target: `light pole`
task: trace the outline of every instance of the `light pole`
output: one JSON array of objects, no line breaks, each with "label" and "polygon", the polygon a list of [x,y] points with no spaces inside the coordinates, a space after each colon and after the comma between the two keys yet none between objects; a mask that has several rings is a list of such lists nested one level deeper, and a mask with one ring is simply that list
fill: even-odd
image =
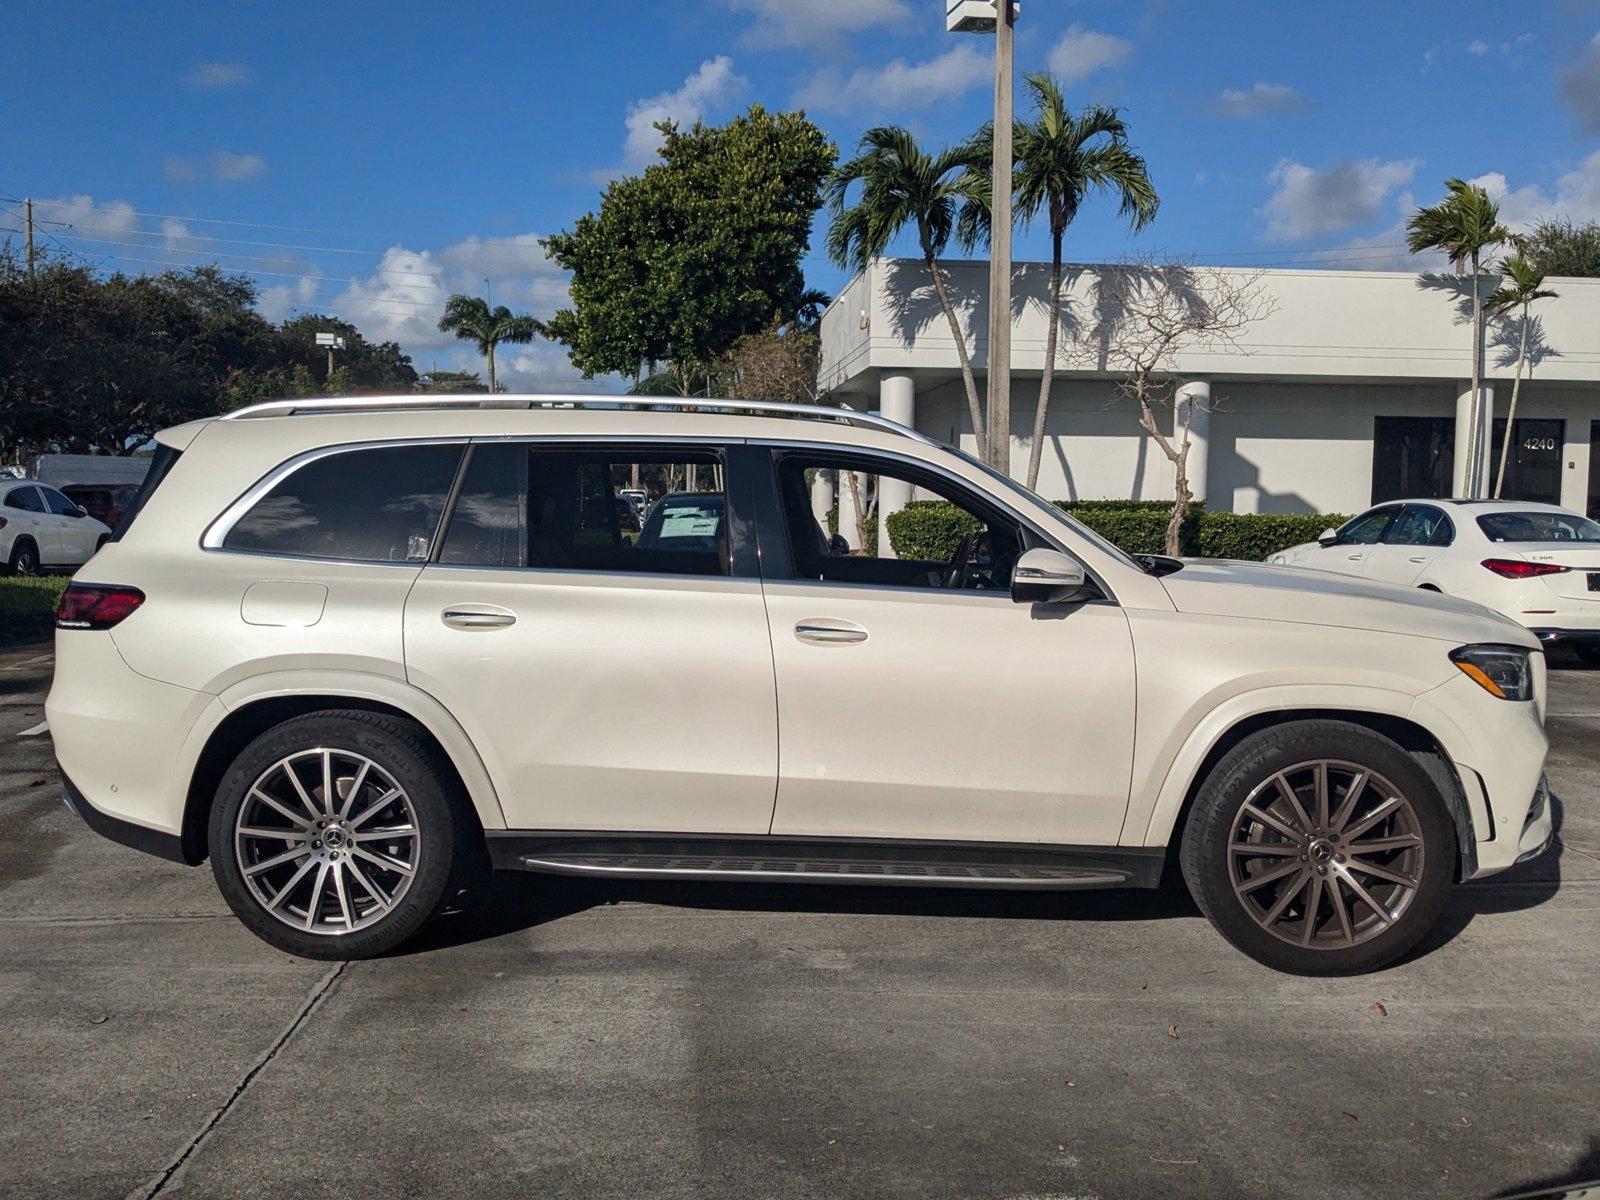
[{"label": "light pole", "polygon": [[991,208],[989,318],[986,362],[987,382],[987,446],[983,448],[985,461],[1004,474],[1010,475],[1011,287],[1013,72],[1014,25],[1020,6],[1013,0],[947,0],[947,30],[954,32],[994,31],[995,37],[995,86]]},{"label": "light pole", "polygon": [[346,343],[343,337],[331,332],[317,332],[315,336],[315,344],[319,347],[325,347],[327,351],[328,372],[325,387],[331,384],[331,379],[334,369],[334,351],[345,349]]}]

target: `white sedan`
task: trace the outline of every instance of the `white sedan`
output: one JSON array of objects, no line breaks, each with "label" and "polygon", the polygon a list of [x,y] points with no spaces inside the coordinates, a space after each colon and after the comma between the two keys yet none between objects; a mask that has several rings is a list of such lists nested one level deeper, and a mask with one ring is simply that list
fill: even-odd
[{"label": "white sedan", "polygon": [[1568,509],[1541,503],[1500,500],[1411,500],[1386,503],[1370,509],[1312,542],[1295,546],[1270,556],[1268,563],[1328,570],[1451,595],[1493,608],[1530,629],[1547,644],[1568,644],[1587,662],[1600,666],[1600,524]]},{"label": "white sedan", "polygon": [[110,535],[111,530],[53,487],[27,480],[0,479],[0,568],[9,574],[36,575],[43,569],[75,568],[84,564]]}]

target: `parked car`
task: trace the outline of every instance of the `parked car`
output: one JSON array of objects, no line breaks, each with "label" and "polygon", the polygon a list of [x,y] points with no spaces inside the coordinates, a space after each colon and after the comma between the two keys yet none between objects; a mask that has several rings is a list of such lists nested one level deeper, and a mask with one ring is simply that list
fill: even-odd
[{"label": "parked car", "polygon": [[1268,563],[1327,570],[1458,597],[1490,607],[1532,631],[1543,643],[1569,645],[1589,664],[1600,665],[1600,524],[1576,512],[1549,504],[1507,500],[1409,500],[1377,505],[1313,542],[1295,546],[1270,557]]},{"label": "parked car", "polygon": [[0,479],[0,560],[8,574],[33,575],[43,570],[74,568],[86,563],[112,531],[54,488],[30,481]]},{"label": "parked car", "polygon": [[126,485],[70,484],[62,487],[60,491],[76,504],[86,510],[90,516],[112,529],[118,524],[124,511],[138,490],[137,485]]},{"label": "parked car", "polygon": [[[1272,967],[1306,973],[1358,972],[1392,962],[1435,924],[1453,882],[1494,874],[1547,848],[1553,823],[1543,778],[1545,669],[1538,639],[1518,624],[1466,601],[1317,572],[1127,554],[978,461],[883,419],[845,410],[730,401],[653,403],[649,412],[583,397],[278,401],[167,430],[130,520],[62,596],[48,717],[70,807],[106,836],[187,864],[209,858],[220,890],[242,922],[272,945],[315,959],[372,956],[402,943],[484,866],[576,876],[1060,889],[1154,887],[1175,863],[1202,910],[1234,945]],[[942,561],[836,552],[814,514],[809,479],[819,469],[876,478],[957,504],[977,525]],[[609,512],[617,471],[668,465],[668,478],[717,478],[723,511],[711,544],[669,549],[621,537]],[[617,696],[656,698],[651,716],[618,730]]]}]

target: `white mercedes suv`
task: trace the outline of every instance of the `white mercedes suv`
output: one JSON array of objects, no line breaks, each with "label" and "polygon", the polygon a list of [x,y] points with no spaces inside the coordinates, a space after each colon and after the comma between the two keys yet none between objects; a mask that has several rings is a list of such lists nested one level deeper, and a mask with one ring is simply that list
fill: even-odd
[{"label": "white mercedes suv", "polygon": [[[269,943],[310,958],[366,957],[398,945],[483,867],[578,875],[1046,889],[1156,887],[1170,862],[1223,936],[1266,965],[1307,974],[1372,970],[1407,952],[1437,919],[1450,886],[1540,854],[1553,834],[1543,777],[1545,660],[1531,632],[1473,603],[1314,572],[1254,564],[1130,557],[977,461],[892,423],[848,410],[742,403],[500,397],[279,401],[167,430],[130,518],[63,595],[48,717],[71,808],[108,837],[192,865],[209,857],[220,890],[243,922]],[[903,559],[875,537],[874,509],[911,498],[948,500],[972,518],[947,559]],[[629,491],[643,490],[654,512],[643,533]]]}]

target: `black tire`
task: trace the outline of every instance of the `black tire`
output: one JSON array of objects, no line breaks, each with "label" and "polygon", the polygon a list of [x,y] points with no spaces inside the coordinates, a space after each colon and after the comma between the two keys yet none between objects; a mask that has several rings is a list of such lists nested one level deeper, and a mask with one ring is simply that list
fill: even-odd
[{"label": "black tire", "polygon": [[[1437,923],[1456,873],[1458,848],[1454,824],[1436,783],[1417,757],[1386,737],[1367,728],[1342,721],[1321,719],[1290,722],[1249,735],[1222,757],[1199,787],[1183,833],[1179,863],[1194,900],[1216,928],[1237,948],[1273,969],[1304,975],[1358,974],[1388,966],[1409,951]],[[1229,845],[1248,797],[1282,771],[1292,773],[1299,765],[1326,760],[1352,765],[1383,777],[1409,802],[1414,835],[1421,838],[1421,864],[1414,891],[1387,926],[1374,910],[1354,899],[1348,884],[1328,880],[1349,879],[1355,859],[1346,867],[1325,858],[1327,874],[1306,875],[1306,886],[1271,933],[1236,890]],[[1298,932],[1286,923],[1307,908],[1307,896],[1321,896],[1323,919],[1299,922],[1302,931],[1308,923],[1321,945],[1295,945],[1284,935]],[[1342,903],[1350,921],[1365,920],[1370,932],[1353,944],[1330,944],[1339,933],[1331,903]],[[1326,840],[1312,854],[1279,858],[1287,870],[1299,862],[1314,870],[1318,855],[1328,853]],[[1380,792],[1368,791],[1373,798],[1346,819],[1346,828],[1355,828],[1361,814],[1381,805]],[[1268,884],[1280,896],[1300,879],[1291,874],[1283,884]],[[1357,882],[1373,883],[1371,876],[1361,875]],[[1321,889],[1332,886],[1333,901]]]},{"label": "black tire", "polygon": [[102,534],[97,539],[94,552],[98,552],[110,539],[110,534]]},{"label": "black tire", "polygon": [[[293,718],[263,732],[238,755],[222,779],[211,811],[208,834],[210,859],[219,890],[239,919],[261,939],[292,954],[312,959],[353,960],[383,954],[406,942],[430,919],[444,898],[458,860],[470,858],[469,831],[476,828],[463,812],[470,802],[434,744],[414,722],[364,710],[326,710]],[[414,874],[391,910],[373,923],[347,932],[309,932],[292,926],[267,910],[248,885],[235,846],[235,824],[252,789],[268,770],[290,755],[324,747],[365,757],[390,776],[410,800],[419,837],[414,846]]]},{"label": "black tire", "polygon": [[8,574],[15,576],[38,576],[41,572],[41,565],[37,546],[29,539],[19,538],[13,546],[7,567]]}]

